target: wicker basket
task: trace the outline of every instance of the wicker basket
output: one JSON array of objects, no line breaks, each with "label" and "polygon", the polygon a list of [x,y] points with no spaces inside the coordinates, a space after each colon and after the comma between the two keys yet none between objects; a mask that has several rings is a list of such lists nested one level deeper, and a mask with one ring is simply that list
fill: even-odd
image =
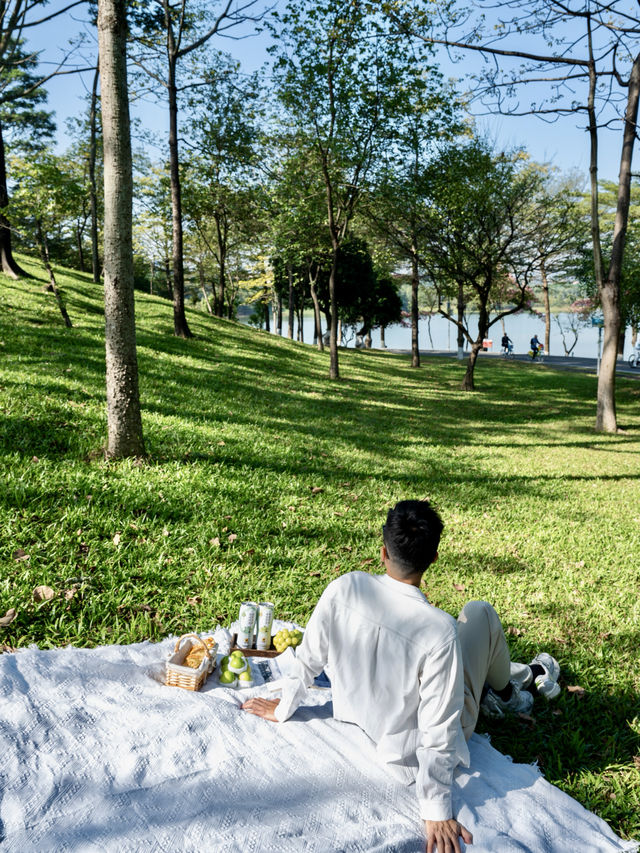
[{"label": "wicker basket", "polygon": [[[166,685],[179,687],[193,691],[199,690],[215,667],[216,661],[217,643],[209,648],[205,642],[194,633],[182,635],[176,643],[174,654],[166,661]],[[197,669],[183,665],[185,659],[191,650],[198,645],[203,646],[205,653],[201,663]]]}]

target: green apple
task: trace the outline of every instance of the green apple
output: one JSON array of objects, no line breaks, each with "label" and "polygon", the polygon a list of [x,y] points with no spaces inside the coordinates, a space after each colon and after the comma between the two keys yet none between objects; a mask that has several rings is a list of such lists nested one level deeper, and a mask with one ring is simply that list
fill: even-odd
[{"label": "green apple", "polygon": [[223,670],[220,675],[219,680],[221,684],[233,684],[236,680],[236,675],[228,670]]},{"label": "green apple", "polygon": [[241,673],[240,673],[238,677],[240,681],[252,681],[252,675],[250,671],[251,670],[246,670]]},{"label": "green apple", "polygon": [[224,670],[228,667],[229,660],[229,656],[224,656],[226,657],[223,657],[220,663],[220,667]]}]

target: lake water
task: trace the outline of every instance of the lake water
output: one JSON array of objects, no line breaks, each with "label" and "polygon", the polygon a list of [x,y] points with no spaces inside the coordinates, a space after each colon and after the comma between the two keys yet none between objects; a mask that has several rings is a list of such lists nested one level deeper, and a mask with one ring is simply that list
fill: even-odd
[{"label": "lake water", "polygon": [[[457,328],[443,317],[437,314],[431,318],[421,318],[419,322],[419,346],[421,351],[434,350],[457,351]],[[506,331],[513,342],[516,354],[529,351],[529,341],[535,333],[544,344],[545,322],[532,314],[523,313],[507,316],[504,321]],[[598,358],[598,327],[587,326],[579,329],[578,340],[572,354],[579,357]],[[385,334],[387,349],[411,350],[411,327],[398,324],[387,328]],[[552,316],[550,343],[550,355],[565,355],[561,334],[556,317]],[[498,322],[491,327],[489,337],[493,342],[492,350],[499,352],[503,326]],[[313,316],[305,316],[303,325],[304,341],[310,344],[313,340]],[[355,347],[355,336],[352,330],[348,330],[343,344],[349,347]],[[625,357],[631,353],[631,330],[627,329],[625,344]],[[372,333],[373,348],[380,348],[380,334],[378,329]],[[477,315],[470,315],[470,326],[472,334],[477,334]],[[570,315],[560,314],[556,316],[565,327]],[[569,347],[573,341],[573,334],[565,331],[565,337]],[[283,329],[286,336],[287,327],[285,318]]]}]

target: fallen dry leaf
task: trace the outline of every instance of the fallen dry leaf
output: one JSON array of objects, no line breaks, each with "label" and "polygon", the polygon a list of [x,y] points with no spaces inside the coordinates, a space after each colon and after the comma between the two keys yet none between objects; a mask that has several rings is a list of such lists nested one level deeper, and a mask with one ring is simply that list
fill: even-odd
[{"label": "fallen dry leaf", "polygon": [[635,765],[639,770],[640,768],[640,755],[637,755],[633,757],[634,766]]},{"label": "fallen dry leaf", "polygon": [[518,715],[519,718],[534,725],[536,724],[536,720],[531,715],[521,712]]},{"label": "fallen dry leaf", "polygon": [[232,533],[228,536],[228,540],[231,544],[232,543],[238,538],[237,534],[233,533]]},{"label": "fallen dry leaf", "polygon": [[77,588],[71,588],[64,591],[64,597],[66,601],[70,601],[75,595],[77,591]]},{"label": "fallen dry leaf", "polygon": [[16,615],[16,609],[12,608],[7,610],[6,614],[2,617],[0,617],[0,627],[6,627],[15,619]]},{"label": "fallen dry leaf", "polygon": [[38,457],[34,455],[31,460],[33,464],[34,463],[38,463],[40,461]]},{"label": "fallen dry leaf", "polygon": [[196,606],[201,603],[201,597],[197,596],[195,596],[187,598],[187,602],[189,605]]},{"label": "fallen dry leaf", "polygon": [[374,564],[374,560],[373,558],[369,558],[362,561],[360,565],[362,566]]},{"label": "fallen dry leaf", "polygon": [[563,712],[559,709],[555,709],[552,711],[552,715],[555,716],[562,716],[563,714]]},{"label": "fallen dry leaf", "polygon": [[464,592],[466,588],[464,584],[453,583],[453,588],[459,592]]},{"label": "fallen dry leaf", "polygon": [[569,693],[575,694],[578,699],[582,699],[586,692],[584,688],[580,686],[576,685],[570,685],[566,688]]},{"label": "fallen dry leaf", "polygon": [[170,535],[169,530],[165,527],[163,530],[163,536],[167,537]]},{"label": "fallen dry leaf", "polygon": [[21,561],[29,559],[29,555],[21,548],[19,548],[13,552],[13,559],[16,561]]},{"label": "fallen dry leaf", "polygon": [[311,492],[313,495],[321,493],[324,491],[323,487],[312,487],[311,490]]},{"label": "fallen dry leaf", "polygon": [[35,601],[48,601],[54,598],[56,592],[50,587],[45,585],[41,585],[36,587],[33,591],[33,596]]},{"label": "fallen dry leaf", "polygon": [[219,547],[220,545],[220,540],[218,537],[214,537],[209,540],[209,544],[215,547]]},{"label": "fallen dry leaf", "polygon": [[520,637],[523,633],[522,629],[514,627],[515,626],[509,626],[507,630],[507,633],[513,636]]},{"label": "fallen dry leaf", "polygon": [[218,442],[218,446],[225,446],[225,442],[221,440],[221,441]]},{"label": "fallen dry leaf", "polygon": [[121,535],[120,533],[116,533],[113,538],[113,543],[115,546],[119,546],[121,539]]}]

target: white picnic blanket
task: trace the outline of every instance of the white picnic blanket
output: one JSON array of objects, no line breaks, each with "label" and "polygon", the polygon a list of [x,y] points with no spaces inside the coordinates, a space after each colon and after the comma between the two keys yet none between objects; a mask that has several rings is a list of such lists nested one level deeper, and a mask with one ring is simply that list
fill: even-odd
[{"label": "white picnic blanket", "polygon": [[[419,853],[425,846],[413,788],[396,783],[376,761],[372,745],[357,727],[332,720],[329,690],[310,689],[307,704],[286,724],[272,724],[239,710],[240,701],[266,687],[243,691],[220,687],[212,675],[201,692],[195,693],[162,684],[163,663],[173,650],[174,641],[86,649],[26,650],[0,656],[0,847],[1,853],[131,851],[270,853],[330,853],[340,851]],[[638,850],[637,844],[620,840],[603,821],[543,779],[536,767],[515,764],[491,747],[487,739],[476,735],[471,739],[471,768],[457,772],[454,796],[458,817],[474,835],[473,853],[602,853]]]}]

